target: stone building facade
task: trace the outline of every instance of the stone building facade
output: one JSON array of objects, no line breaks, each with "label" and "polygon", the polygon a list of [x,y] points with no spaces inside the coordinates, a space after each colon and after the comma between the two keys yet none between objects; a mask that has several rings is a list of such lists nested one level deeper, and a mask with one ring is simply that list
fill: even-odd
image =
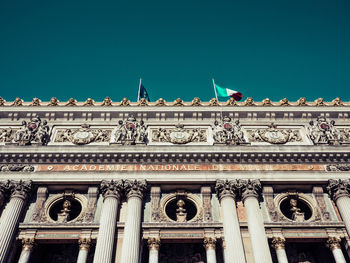
[{"label": "stone building facade", "polygon": [[337,98],[331,102],[324,102],[322,98],[310,103],[303,98],[291,103],[286,98],[277,103],[266,99],[262,102],[254,102],[252,98],[240,103],[234,101],[220,102],[214,99],[203,103],[197,97],[191,102],[183,102],[180,98],[171,103],[160,99],[152,104],[142,99],[137,104],[124,99],[120,102],[113,102],[108,98],[98,103],[90,99],[80,103],[73,99],[63,103],[53,98],[47,103],[35,98],[32,102],[24,102],[18,98],[12,103],[0,99],[0,263],[20,262],[139,263],[224,263],[307,263],[339,263],[350,262],[350,163],[350,124],[349,120],[350,104]]}]

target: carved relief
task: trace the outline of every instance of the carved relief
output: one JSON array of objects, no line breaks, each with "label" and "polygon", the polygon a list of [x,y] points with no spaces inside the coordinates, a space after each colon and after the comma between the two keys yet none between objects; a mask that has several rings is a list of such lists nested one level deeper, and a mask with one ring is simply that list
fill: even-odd
[{"label": "carved relief", "polygon": [[109,142],[111,138],[112,129],[98,129],[96,128],[92,129],[88,124],[84,124],[78,129],[72,129],[58,130],[55,138],[55,142],[70,142],[79,145],[88,144],[94,142]]},{"label": "carved relief", "polygon": [[19,129],[9,128],[4,128],[0,129],[0,142],[10,142],[14,139],[16,132]]},{"label": "carved relief", "polygon": [[160,220],[160,200],[161,188],[159,187],[154,186],[152,187],[151,188],[151,221],[154,222],[159,222]]},{"label": "carved relief", "polygon": [[151,130],[152,134],[152,142],[166,142],[176,144],[186,144],[192,142],[206,142],[207,138],[206,129],[196,128],[184,128],[184,125],[180,124],[176,124],[175,128],[163,128],[153,129]]},{"label": "carved relief", "polygon": [[50,129],[45,119],[43,123],[39,117],[33,117],[29,122],[23,121],[22,122],[22,127],[16,131],[13,141],[17,143],[19,144],[17,145],[30,145],[33,143],[39,143],[46,146],[49,141],[50,137],[49,133]]},{"label": "carved relief", "polygon": [[[312,121],[310,121],[308,126],[307,128],[309,137],[315,145],[316,144],[338,144],[342,143],[343,139],[343,138],[340,132],[334,127],[335,121],[333,120],[329,122],[326,118],[320,116],[320,117],[317,118],[316,122]],[[343,135],[345,135],[345,131],[344,129]]]},{"label": "carved relief", "polygon": [[48,191],[47,187],[38,187],[37,193],[37,197],[34,209],[31,220],[38,223],[43,215],[44,209],[44,204],[47,198]]},{"label": "carved relief", "polygon": [[293,129],[278,129],[276,125],[272,123],[265,129],[260,129],[248,130],[249,140],[249,141],[254,142],[267,142],[273,144],[284,144],[288,142],[301,142],[302,140],[299,130]]},{"label": "carved relief", "polygon": [[202,186],[201,189],[203,209],[203,218],[205,222],[207,222],[212,221],[211,200],[211,189],[210,187]]},{"label": "carved relief", "polygon": [[89,187],[88,192],[88,198],[87,209],[83,219],[83,222],[93,222],[96,208],[96,203],[98,198],[98,194],[99,192],[97,187]]},{"label": "carved relief", "polygon": [[33,165],[14,164],[13,164],[8,164],[10,165],[0,165],[0,171],[3,172],[31,172],[35,169]]},{"label": "carved relief", "polygon": [[246,143],[242,129],[239,120],[237,120],[233,123],[230,117],[226,116],[224,116],[220,124],[218,121],[214,121],[213,134],[213,138],[215,143],[222,144],[232,144],[237,145]]},{"label": "carved relief", "polygon": [[330,214],[327,210],[326,204],[325,202],[323,188],[318,186],[314,186],[313,189],[313,193],[315,197],[317,204],[321,212],[322,219],[325,221],[331,221]]},{"label": "carved relief", "polygon": [[274,199],[274,195],[273,188],[270,186],[266,186],[264,187],[263,188],[263,194],[265,202],[268,212],[270,216],[271,221],[276,222],[278,221],[278,214],[275,206]]},{"label": "carved relief", "polygon": [[147,144],[147,128],[142,119],[139,123],[132,114],[131,117],[130,115],[124,123],[121,119],[118,123],[118,125],[114,133],[114,141],[123,145]]},{"label": "carved relief", "polygon": [[350,171],[350,164],[329,164],[331,165],[326,165],[326,171]]}]

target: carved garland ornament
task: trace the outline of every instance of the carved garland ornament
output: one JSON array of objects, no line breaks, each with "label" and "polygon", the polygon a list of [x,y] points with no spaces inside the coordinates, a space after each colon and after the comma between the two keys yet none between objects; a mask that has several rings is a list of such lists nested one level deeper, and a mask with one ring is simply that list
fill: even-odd
[{"label": "carved garland ornament", "polygon": [[298,130],[294,129],[295,130],[289,129],[277,129],[277,126],[273,123],[272,123],[265,129],[261,129],[249,130],[248,132],[250,137],[250,141],[253,142],[267,142],[273,144],[284,144],[288,142],[298,142],[302,141],[302,140],[301,136]]},{"label": "carved garland ornament", "polygon": [[155,142],[166,142],[176,144],[186,144],[192,142],[206,142],[207,140],[206,129],[194,128],[184,128],[184,125],[180,124],[176,124],[175,128],[164,128],[152,129],[152,141]]}]

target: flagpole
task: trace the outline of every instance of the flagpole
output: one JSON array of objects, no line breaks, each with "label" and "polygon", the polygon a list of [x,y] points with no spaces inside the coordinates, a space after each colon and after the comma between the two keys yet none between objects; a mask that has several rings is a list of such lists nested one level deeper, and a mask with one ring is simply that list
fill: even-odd
[{"label": "flagpole", "polygon": [[138,101],[139,103],[140,95],[140,91],[142,79],[141,77],[140,79],[138,93],[137,103]]},{"label": "flagpole", "polygon": [[[219,102],[216,89],[215,82],[214,78],[212,78],[214,90],[217,101]],[[221,121],[223,119],[223,115],[221,106],[220,105],[220,109]]]}]

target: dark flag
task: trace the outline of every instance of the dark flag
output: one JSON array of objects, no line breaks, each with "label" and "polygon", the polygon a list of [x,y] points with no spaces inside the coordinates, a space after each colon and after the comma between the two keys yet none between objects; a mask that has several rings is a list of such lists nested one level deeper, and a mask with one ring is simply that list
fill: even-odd
[{"label": "dark flag", "polygon": [[147,91],[142,83],[141,82],[139,89],[139,98],[142,99],[140,98],[145,98],[149,103],[150,101],[150,99]]}]

